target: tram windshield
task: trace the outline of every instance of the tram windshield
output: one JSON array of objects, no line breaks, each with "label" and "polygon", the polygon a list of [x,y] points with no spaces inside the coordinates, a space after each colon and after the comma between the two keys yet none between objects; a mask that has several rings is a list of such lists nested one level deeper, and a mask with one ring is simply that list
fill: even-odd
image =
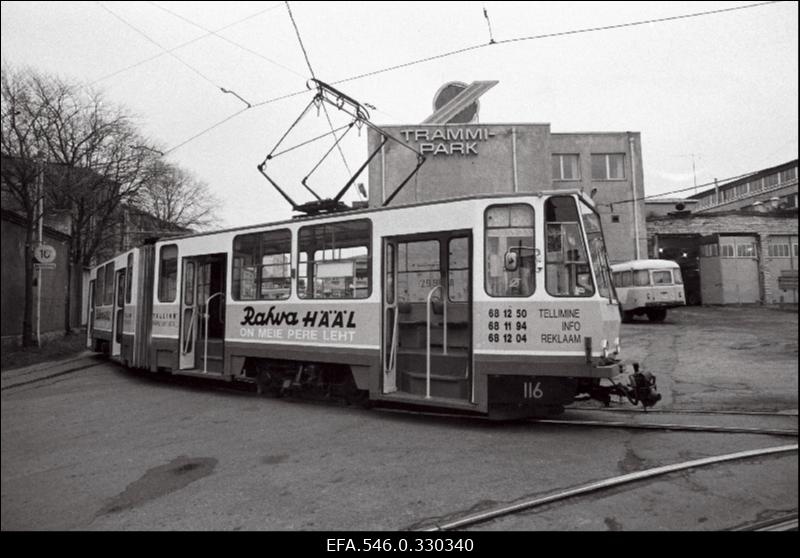
[{"label": "tram windshield", "polygon": [[548,293],[553,296],[589,297],[594,295],[595,291],[591,270],[581,230],[580,219],[575,199],[571,196],[554,196],[545,201],[546,251],[546,288]]},{"label": "tram windshield", "polygon": [[611,298],[612,288],[610,265],[608,259],[606,247],[601,226],[600,218],[595,210],[582,201],[580,206],[584,227],[586,233],[592,265],[595,271],[596,277],[596,282],[599,294],[604,297]]}]

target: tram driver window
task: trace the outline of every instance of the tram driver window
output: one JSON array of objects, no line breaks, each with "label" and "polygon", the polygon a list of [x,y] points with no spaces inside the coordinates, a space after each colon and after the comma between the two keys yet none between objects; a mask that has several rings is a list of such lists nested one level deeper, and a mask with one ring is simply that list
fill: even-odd
[{"label": "tram driver window", "polygon": [[485,212],[485,244],[486,258],[485,277],[486,291],[490,296],[501,297],[528,297],[534,292],[535,267],[536,263],[534,243],[534,216],[532,208],[525,204],[491,206]]},{"label": "tram driver window", "polygon": [[574,198],[566,196],[550,197],[545,203],[546,241],[545,271],[547,292],[553,296],[588,297],[594,295],[594,284],[580,225],[580,219]]},{"label": "tram driver window", "polygon": [[166,303],[175,302],[177,291],[178,251],[177,245],[173,245],[162,246],[160,250],[159,261],[158,302]]},{"label": "tram driver window", "polygon": [[299,257],[298,262],[298,296],[302,298],[333,299],[350,299],[367,298],[370,294],[371,268],[370,246],[371,238],[371,223],[367,220],[359,220],[304,227],[300,229],[298,240]]},{"label": "tram driver window", "polygon": [[235,300],[279,300],[289,298],[291,286],[291,232],[287,229],[263,232],[236,236],[234,240],[232,295]]}]

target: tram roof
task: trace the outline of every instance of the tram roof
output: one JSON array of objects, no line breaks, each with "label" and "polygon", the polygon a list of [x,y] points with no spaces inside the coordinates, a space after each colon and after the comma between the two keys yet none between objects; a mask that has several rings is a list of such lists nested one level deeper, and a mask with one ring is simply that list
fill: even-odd
[{"label": "tram roof", "polygon": [[594,203],[585,192],[579,189],[565,189],[561,190],[548,190],[533,192],[499,193],[473,195],[384,207],[372,207],[309,215],[299,215],[289,219],[263,223],[259,223],[237,227],[160,238],[157,242],[164,242],[210,235],[254,229],[266,227],[280,226],[294,223],[354,216],[366,217],[372,214],[388,211],[405,209],[433,205],[487,199],[510,198],[524,198],[560,195],[578,195],[594,207]]},{"label": "tram roof", "polygon": [[671,260],[657,259],[643,259],[639,260],[633,260],[612,265],[611,268],[613,272],[628,270],[663,269],[673,269],[680,266],[677,262]]}]

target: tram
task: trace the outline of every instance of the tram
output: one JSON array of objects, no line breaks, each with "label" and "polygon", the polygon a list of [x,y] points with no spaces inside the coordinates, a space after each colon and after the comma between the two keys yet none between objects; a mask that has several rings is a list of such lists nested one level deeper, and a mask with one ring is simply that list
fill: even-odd
[{"label": "tram", "polygon": [[169,238],[128,251],[90,270],[88,346],[127,366],[184,375],[257,383],[261,391],[280,395],[307,393],[353,401],[388,402],[507,418],[556,414],[582,394],[606,401],[615,393],[649,406],[658,400],[653,376],[636,370],[627,385],[616,380],[623,372],[619,342],[620,316],[598,214],[583,192],[559,190],[533,194],[489,195],[404,206],[354,210],[300,217],[270,224]]},{"label": "tram", "polygon": [[[619,342],[620,316],[599,217],[589,196],[569,190],[481,195],[423,203],[388,205],[426,160],[424,155],[370,122],[367,107],[321,81],[309,80],[315,96],[257,169],[300,215],[282,222],[163,239],[120,255],[91,270],[89,346],[126,365],[151,371],[256,383],[261,393],[341,398],[349,402],[395,404],[440,411],[455,411],[501,419],[558,414],[578,397],[593,397],[607,402],[614,393],[646,408],[659,400],[654,377],[635,366],[626,384],[618,381],[623,372]],[[309,143],[278,150],[300,119],[324,102],[353,118],[324,155],[330,154],[349,130],[366,125],[380,133],[382,140],[334,198],[322,198],[306,183],[320,165],[319,161],[300,182],[317,200],[298,205],[266,170],[276,157]],[[355,209],[340,199],[389,140],[416,154],[416,165],[379,207]]]}]

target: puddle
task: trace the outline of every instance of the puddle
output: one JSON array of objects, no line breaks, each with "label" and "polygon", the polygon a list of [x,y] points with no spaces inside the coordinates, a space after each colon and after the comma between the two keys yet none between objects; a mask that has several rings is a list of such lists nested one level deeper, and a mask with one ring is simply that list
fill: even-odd
[{"label": "puddle", "polygon": [[189,458],[185,456],[180,456],[169,463],[149,469],[141,478],[128,485],[124,491],[111,499],[107,505],[97,512],[97,516],[119,512],[136,507],[140,505],[181,489],[196,481],[213,473],[218,461],[214,458]]}]

